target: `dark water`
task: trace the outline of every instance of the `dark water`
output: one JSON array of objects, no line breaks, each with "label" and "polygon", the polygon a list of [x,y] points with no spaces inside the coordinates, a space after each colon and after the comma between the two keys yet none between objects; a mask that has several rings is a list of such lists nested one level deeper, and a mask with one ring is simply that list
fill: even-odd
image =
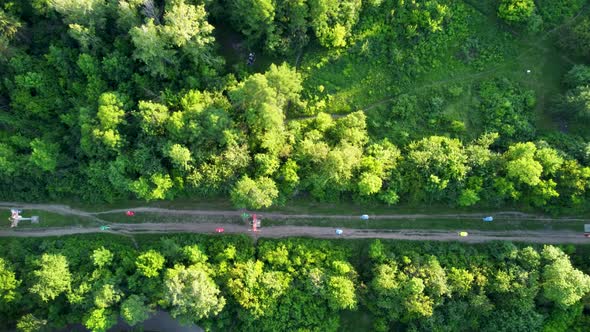
[{"label": "dark water", "polygon": [[[142,323],[138,324],[134,327],[132,327],[127,324],[121,319],[119,319],[118,324],[108,330],[109,332],[130,331],[137,330],[147,332],[203,332],[204,330],[193,324],[186,326],[180,325],[180,323],[170,316],[170,314],[164,311],[158,310],[148,319]],[[82,324],[75,324],[59,330],[57,330],[58,332],[81,331],[88,331]]]}]

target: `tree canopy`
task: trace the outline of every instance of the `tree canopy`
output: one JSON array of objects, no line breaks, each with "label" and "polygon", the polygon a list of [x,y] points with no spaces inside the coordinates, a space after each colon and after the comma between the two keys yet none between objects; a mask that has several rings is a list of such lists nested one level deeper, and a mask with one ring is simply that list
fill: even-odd
[{"label": "tree canopy", "polygon": [[[123,201],[129,199],[156,200],[224,198],[240,208],[259,209],[288,204],[293,198],[306,197],[322,202],[348,201],[392,205],[442,204],[454,207],[528,206],[551,212],[583,208],[588,199],[586,138],[582,126],[569,136],[563,122],[583,122],[587,117],[586,89],[590,81],[585,64],[576,64],[563,77],[564,93],[547,99],[518,79],[488,71],[469,82],[448,82],[411,88],[443,63],[453,63],[468,72],[512,55],[496,49],[519,43],[511,36],[502,42],[485,37],[468,24],[481,18],[469,3],[447,1],[333,1],[329,0],[196,2],[184,0],[148,1],[64,1],[35,2],[29,7],[10,1],[0,9],[0,49],[3,79],[0,85],[0,127],[0,194],[5,201],[73,199],[91,203]],[[545,29],[577,13],[578,0],[568,9],[552,0],[538,2],[505,0],[489,8],[512,24],[499,29]],[[561,46],[575,53],[568,38],[583,41],[583,17],[566,28]],[[536,113],[562,117],[563,130],[552,131],[536,124]],[[452,60],[444,58],[441,46],[462,45]],[[237,58],[257,53],[261,60],[248,66]]]},{"label": "tree canopy", "polygon": [[[231,329],[268,331],[305,329],[327,331],[357,328],[361,330],[508,330],[535,329],[584,330],[586,316],[582,312],[584,300],[590,293],[590,280],[586,259],[587,249],[582,246],[567,248],[568,252],[579,251],[568,256],[560,247],[496,242],[473,245],[460,243],[380,240],[348,242],[301,238],[271,239],[261,238],[255,243],[245,235],[214,236],[197,234],[154,235],[135,235],[135,244],[127,238],[91,234],[47,239],[0,238],[0,328],[6,330],[16,328],[23,331],[69,327],[81,323],[90,331],[107,331],[116,324],[118,317],[138,329],[157,309],[166,311],[184,324],[195,324],[214,331]],[[350,314],[371,317],[366,323],[352,322],[340,317]]]}]

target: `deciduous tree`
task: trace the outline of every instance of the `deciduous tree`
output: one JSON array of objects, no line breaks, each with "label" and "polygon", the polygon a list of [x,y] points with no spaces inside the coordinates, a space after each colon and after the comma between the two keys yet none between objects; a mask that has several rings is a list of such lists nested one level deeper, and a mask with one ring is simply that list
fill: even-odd
[{"label": "deciduous tree", "polygon": [[120,314],[127,324],[134,326],[144,321],[148,318],[150,313],[150,309],[146,306],[144,298],[135,294],[133,294],[123,301],[121,305],[121,310]]},{"label": "deciduous tree", "polygon": [[53,300],[61,294],[69,290],[71,286],[71,275],[66,257],[60,254],[43,254],[37,263],[37,269],[33,272],[34,282],[30,290],[33,293],[38,295],[42,301],[46,302]]},{"label": "deciduous tree", "polygon": [[542,258],[547,262],[543,269],[542,276],[544,281],[543,284],[543,293],[546,298],[552,301],[559,307],[565,308],[574,304],[590,291],[590,276],[586,275],[581,271],[572,266],[568,256],[559,249],[553,246],[545,246],[542,252]]},{"label": "deciduous tree", "polygon": [[242,308],[247,311],[255,318],[268,315],[275,310],[276,300],[288,290],[291,280],[288,274],[277,271],[265,271],[263,262],[250,260],[244,263],[237,263],[230,273],[230,278],[228,281],[228,285],[230,293]]},{"label": "deciduous tree", "polygon": [[236,184],[231,193],[231,198],[233,203],[236,207],[252,209],[258,209],[271,206],[273,202],[278,196],[278,190],[273,180],[266,177],[260,177],[254,180],[245,175],[236,183]]},{"label": "deciduous tree", "polygon": [[164,286],[167,302],[171,307],[171,313],[173,317],[177,317],[186,322],[196,322],[202,319],[217,315],[223,308],[226,302],[224,297],[220,295],[220,291],[218,287],[208,274],[203,265],[198,264],[187,267],[181,265],[177,265],[173,268],[167,270],[164,279]]},{"label": "deciduous tree", "polygon": [[153,278],[159,276],[159,271],[163,268],[165,261],[164,257],[159,253],[153,250],[150,250],[137,257],[135,264],[139,273],[144,276],[148,278]]},{"label": "deciduous tree", "polygon": [[521,23],[526,21],[533,13],[535,9],[535,4],[533,0],[501,0],[498,10],[498,15],[507,21],[517,23]]},{"label": "deciduous tree", "polygon": [[0,257],[0,308],[5,308],[15,301],[19,299],[21,293],[17,290],[21,283],[21,281],[17,279],[15,274],[13,270],[8,266],[8,262]]}]

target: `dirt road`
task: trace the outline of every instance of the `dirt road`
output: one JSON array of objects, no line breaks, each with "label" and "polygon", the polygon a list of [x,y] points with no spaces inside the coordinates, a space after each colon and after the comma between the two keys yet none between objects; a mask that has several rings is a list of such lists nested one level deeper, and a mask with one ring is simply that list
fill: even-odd
[{"label": "dirt road", "polygon": [[[130,210],[137,212],[158,213],[168,215],[184,215],[205,216],[236,217],[241,215],[244,211],[230,210],[210,210],[172,209],[149,207],[133,207],[95,212],[90,212],[74,209],[66,205],[21,203],[15,202],[0,202],[0,207],[15,207],[25,209],[31,209],[47,211],[63,215],[72,215],[89,218],[102,221],[99,215],[117,213],[123,213]],[[370,215],[371,219],[379,220],[410,219],[478,219],[483,216],[492,215],[499,217],[508,217],[522,219],[544,221],[586,221],[590,223],[588,219],[564,217],[565,218],[551,218],[546,216],[526,213],[516,211],[486,212],[478,213],[440,214],[390,214]],[[295,214],[268,212],[261,213],[267,218],[278,219],[327,219],[350,220],[359,220],[359,215],[309,214]]]},{"label": "dirt road", "polygon": [[[480,242],[499,240],[545,243],[590,243],[590,239],[584,238],[581,232],[550,230],[552,231],[492,231],[464,230],[470,233],[468,237],[459,237],[456,232],[444,230],[413,230],[353,229],[343,229],[343,235],[336,235],[334,227],[290,226],[272,226],[262,228],[259,232],[253,233],[246,226],[233,224],[222,224],[227,234],[245,233],[255,238],[264,237],[280,238],[290,236],[300,236],[320,238],[341,238],[345,239],[374,238],[408,240],[422,240]],[[214,233],[220,223],[155,223],[125,224],[109,223],[110,231],[101,231],[96,227],[84,228],[80,227],[27,229],[21,228],[10,230],[0,231],[0,236],[29,237],[41,237],[104,232],[114,234],[129,235],[147,233],[177,233],[181,232],[200,233]],[[0,202],[0,207],[16,207],[27,209],[43,210],[64,215],[71,215],[90,218],[96,221],[107,223],[100,219],[100,214],[117,213],[122,213],[128,209],[120,209],[98,212],[90,212],[73,209],[66,205],[43,204],[34,204],[10,202]],[[238,211],[190,210],[177,210],[147,207],[129,208],[136,212],[148,212],[172,215],[227,216],[239,216],[242,212]],[[372,219],[415,219],[425,218],[467,219],[480,218],[483,214],[442,214],[438,215],[416,214],[396,214],[371,216]],[[358,219],[358,216],[343,215],[299,214],[263,213],[267,217],[277,219],[285,218],[294,219],[322,218],[339,219]],[[494,215],[499,215],[547,221],[588,221],[584,219],[570,218],[563,218],[553,219],[548,217],[507,211],[505,212],[495,212]]]},{"label": "dirt road", "polygon": [[[351,229],[343,228],[343,235],[335,235],[335,229],[331,227],[289,226],[276,226],[266,227],[254,233],[245,226],[230,224],[223,225],[225,233],[233,234],[244,233],[256,239],[262,237],[278,238],[292,236],[298,236],[320,238],[331,238],[354,239],[373,238],[407,240],[459,241],[475,243],[501,240],[523,242],[550,243],[590,243],[590,239],[584,238],[580,232],[564,231],[488,231],[468,230],[469,237],[459,237],[457,232],[437,230],[403,230]],[[141,224],[110,224],[110,231],[101,231],[98,227],[88,228],[77,227],[63,228],[19,229],[0,231],[0,237],[40,237],[95,233],[104,233],[125,235],[144,234],[185,233],[208,233],[213,234],[220,223],[143,223]]]}]

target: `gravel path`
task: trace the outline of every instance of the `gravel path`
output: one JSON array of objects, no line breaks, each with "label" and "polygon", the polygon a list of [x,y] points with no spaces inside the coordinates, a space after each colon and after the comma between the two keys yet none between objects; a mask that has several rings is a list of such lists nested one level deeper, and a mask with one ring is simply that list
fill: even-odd
[{"label": "gravel path", "polygon": [[[501,240],[527,242],[546,243],[590,243],[590,239],[585,238],[581,232],[567,231],[489,231],[465,230],[470,233],[468,237],[459,237],[456,232],[441,230],[395,230],[357,229],[343,228],[343,235],[337,236],[333,227],[291,226],[275,226],[265,227],[254,233],[244,225],[224,224],[225,233],[234,234],[244,233],[256,239],[260,237],[278,238],[296,236],[320,238],[331,238],[354,239],[373,238],[407,240],[457,241],[475,243]],[[19,229],[0,231],[0,237],[40,237],[95,233],[101,233],[118,234],[128,236],[136,234],[194,233],[214,234],[216,228],[220,227],[220,223],[143,223],[141,224],[110,224],[110,231],[101,231],[97,228],[84,228],[80,227],[60,228],[26,229]]]}]

